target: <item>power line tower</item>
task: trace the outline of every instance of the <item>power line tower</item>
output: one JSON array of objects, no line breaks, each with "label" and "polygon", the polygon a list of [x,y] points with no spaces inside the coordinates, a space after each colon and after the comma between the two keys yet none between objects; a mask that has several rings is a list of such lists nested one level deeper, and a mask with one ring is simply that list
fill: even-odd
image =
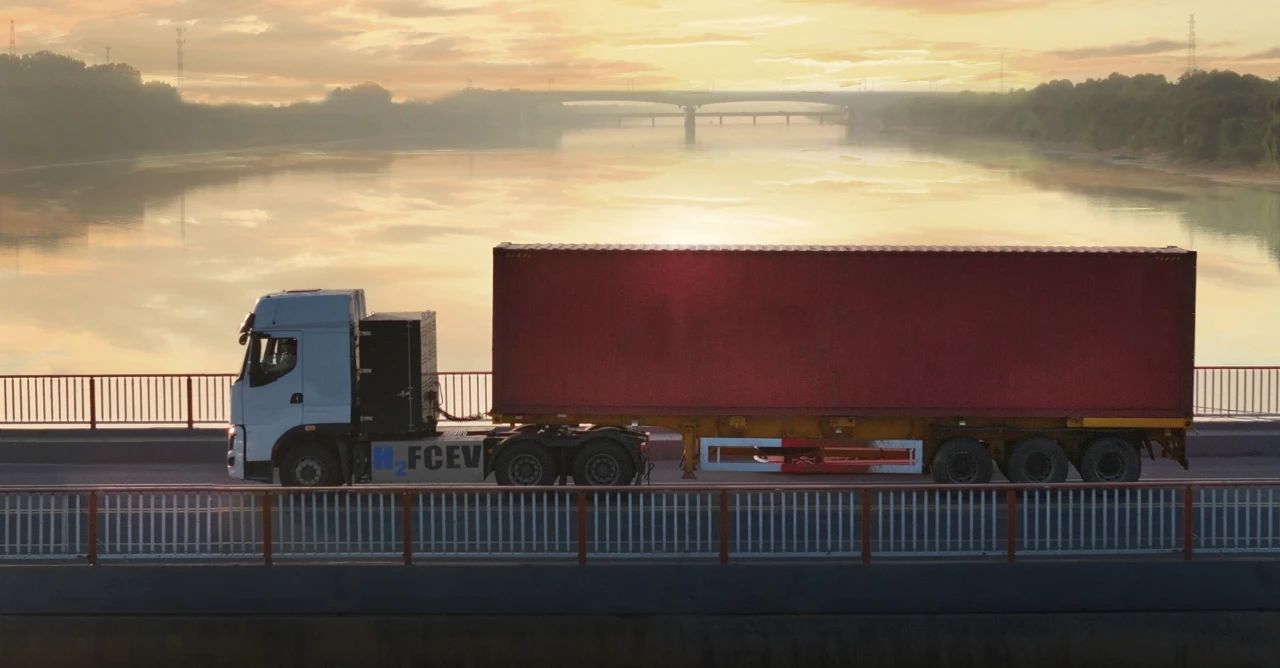
[{"label": "power line tower", "polygon": [[1186,75],[1193,75],[1198,69],[1197,56],[1196,52],[1197,46],[1197,42],[1195,20],[1195,15],[1191,13],[1189,17],[1188,31]]},{"label": "power line tower", "polygon": [[187,28],[183,25],[176,26],[176,54],[177,74],[176,81],[178,90],[182,88],[184,83],[184,46],[186,42],[185,33]]},{"label": "power line tower", "polygon": [[107,64],[111,64],[111,49],[112,49],[111,45],[104,45],[105,55],[105,59]]},{"label": "power line tower", "polygon": [[1003,94],[1005,91],[1005,56],[1002,52],[1000,63],[1000,92]]},{"label": "power line tower", "polygon": [[9,43],[8,52],[11,57],[17,57],[16,50],[16,42],[15,23],[11,18],[9,29]]}]

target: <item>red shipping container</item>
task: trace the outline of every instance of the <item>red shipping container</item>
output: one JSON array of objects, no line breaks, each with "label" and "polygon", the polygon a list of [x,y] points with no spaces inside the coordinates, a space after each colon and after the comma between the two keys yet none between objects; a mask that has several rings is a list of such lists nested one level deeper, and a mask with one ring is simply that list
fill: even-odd
[{"label": "red shipping container", "polygon": [[1196,253],[1175,248],[707,247],[690,248],[505,244],[494,249],[493,367],[494,409],[500,414],[749,415],[1089,417],[1184,417],[1191,416]]}]

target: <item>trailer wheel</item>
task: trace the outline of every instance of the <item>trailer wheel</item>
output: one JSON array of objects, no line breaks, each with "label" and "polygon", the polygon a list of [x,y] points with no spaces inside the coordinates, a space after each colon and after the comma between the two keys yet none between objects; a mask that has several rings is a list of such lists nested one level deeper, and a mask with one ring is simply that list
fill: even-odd
[{"label": "trailer wheel", "polygon": [[1136,448],[1132,444],[1121,438],[1107,435],[1088,446],[1080,460],[1078,467],[1083,480],[1087,482],[1135,482],[1140,479],[1142,463]]},{"label": "trailer wheel", "polygon": [[942,484],[985,484],[991,480],[994,464],[992,459],[984,447],[974,439],[966,437],[957,437],[948,440],[941,445],[935,454],[930,467],[935,482]]},{"label": "trailer wheel", "polygon": [[1070,469],[1070,463],[1065,453],[1058,443],[1046,437],[1036,436],[1024,440],[1016,444],[1009,455],[1006,465],[1007,470],[1006,475],[1010,482],[1039,484],[1046,483],[1057,483],[1065,481]]},{"label": "trailer wheel", "polygon": [[579,485],[602,486],[621,486],[631,484],[636,475],[635,466],[630,456],[623,447],[610,440],[604,439],[596,439],[585,444],[573,461],[573,474],[575,483]]},{"label": "trailer wheel", "polygon": [[508,486],[545,486],[554,484],[557,473],[556,463],[550,452],[542,443],[532,440],[522,440],[501,446],[495,462],[494,475],[499,485]]},{"label": "trailer wheel", "polygon": [[282,485],[289,487],[299,486],[303,487],[336,486],[342,484],[342,475],[340,463],[333,449],[325,444],[312,441],[295,445],[286,451],[280,462],[280,477]]}]

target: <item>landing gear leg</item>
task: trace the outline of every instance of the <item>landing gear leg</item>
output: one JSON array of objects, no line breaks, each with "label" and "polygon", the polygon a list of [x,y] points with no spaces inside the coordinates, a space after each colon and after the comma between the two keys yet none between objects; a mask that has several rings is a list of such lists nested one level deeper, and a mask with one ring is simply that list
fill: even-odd
[{"label": "landing gear leg", "polygon": [[696,479],[695,469],[698,458],[698,443],[696,427],[688,426],[682,429],[682,439],[683,449],[681,462],[683,470],[682,479]]}]

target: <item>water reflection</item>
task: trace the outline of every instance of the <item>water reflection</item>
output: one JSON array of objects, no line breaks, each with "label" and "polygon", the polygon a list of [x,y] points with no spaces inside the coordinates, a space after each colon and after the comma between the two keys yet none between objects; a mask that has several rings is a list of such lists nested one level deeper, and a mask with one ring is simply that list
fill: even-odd
[{"label": "water reflection", "polygon": [[[847,144],[839,126],[699,126],[697,146],[684,148],[680,126],[651,127],[577,131],[515,147],[474,150],[355,150],[269,155],[246,153],[0,174],[0,372],[227,370],[239,356],[233,330],[260,293],[291,287],[366,287],[375,310],[433,308],[439,312],[442,362],[447,369],[489,368],[490,248],[498,242],[991,244],[1182,245],[1202,251],[1198,351],[1202,363],[1280,362],[1272,333],[1280,322],[1280,194],[1052,158],[1015,146],[978,143],[940,145],[918,139],[864,134]],[[1075,313],[1082,326],[1106,326]]]}]

